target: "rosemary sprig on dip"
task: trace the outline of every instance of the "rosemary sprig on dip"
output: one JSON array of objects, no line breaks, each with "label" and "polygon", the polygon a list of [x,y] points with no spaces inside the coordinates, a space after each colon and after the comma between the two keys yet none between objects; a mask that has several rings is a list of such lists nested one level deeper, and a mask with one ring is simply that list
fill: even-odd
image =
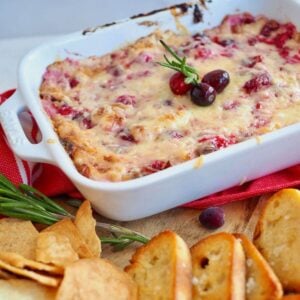
[{"label": "rosemary sprig on dip", "polygon": [[[17,188],[4,176],[0,174],[0,214],[5,216],[23,219],[42,224],[50,225],[64,218],[69,218],[74,219],[75,217],[55,202],[31,186],[24,184],[20,184]],[[111,237],[100,237],[101,242],[109,244],[113,246],[114,250],[121,250],[136,241],[145,244],[150,240],[143,235],[139,233],[123,227],[115,225],[99,222],[95,225],[99,228],[109,231],[112,235]]]},{"label": "rosemary sprig on dip", "polygon": [[192,84],[197,85],[199,80],[199,76],[196,69],[188,65],[186,61],[186,57],[181,58],[176,54],[174,50],[172,50],[163,40],[159,40],[163,46],[174,58],[174,60],[170,60],[165,54],[164,57],[166,62],[158,62],[160,65],[174,70],[184,75],[184,82],[187,84]]},{"label": "rosemary sprig on dip", "polygon": [[176,71],[177,72],[170,77],[169,84],[170,88],[175,95],[184,95],[190,92],[191,101],[195,104],[199,106],[208,106],[212,104],[215,100],[217,93],[221,93],[224,89],[229,83],[230,79],[228,72],[221,70],[215,70],[205,74],[200,83],[199,80],[200,78],[196,69],[191,66],[187,64],[187,60],[186,57],[180,58],[173,49],[164,42],[165,41],[160,40],[161,43],[166,50],[168,52],[173,56],[174,60],[170,60],[165,54],[164,56],[165,62],[159,62],[157,63],[162,66]]}]

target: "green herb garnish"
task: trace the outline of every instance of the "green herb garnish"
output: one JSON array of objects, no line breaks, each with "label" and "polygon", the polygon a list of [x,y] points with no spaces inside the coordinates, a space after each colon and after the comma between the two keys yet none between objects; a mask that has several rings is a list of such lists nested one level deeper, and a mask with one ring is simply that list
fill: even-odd
[{"label": "green herb garnish", "polygon": [[180,58],[175,52],[175,51],[170,48],[163,40],[160,40],[161,43],[166,50],[173,56],[174,60],[170,60],[165,54],[164,57],[166,62],[158,62],[159,65],[172,69],[181,73],[185,76],[185,83],[188,84],[193,84],[197,85],[199,80],[199,76],[196,69],[190,66],[186,63],[186,57]]},{"label": "green herb garnish", "polygon": [[[31,186],[25,184],[21,184],[17,187],[4,176],[5,175],[0,174],[0,214],[5,216],[23,219],[42,224],[50,225],[64,218],[69,218],[74,219],[75,217],[55,202]],[[100,222],[96,222],[97,227],[108,231],[111,233],[111,237],[100,237],[101,242],[111,244],[116,251],[121,250],[136,241],[144,244],[148,242],[150,239],[139,233],[123,227],[115,225]]]}]

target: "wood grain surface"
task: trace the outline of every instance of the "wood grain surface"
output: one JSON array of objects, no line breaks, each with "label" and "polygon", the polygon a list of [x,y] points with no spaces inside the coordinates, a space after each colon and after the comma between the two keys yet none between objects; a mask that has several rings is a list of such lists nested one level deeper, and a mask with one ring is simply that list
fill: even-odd
[{"label": "wood grain surface", "polygon": [[[150,217],[135,221],[127,222],[117,222],[106,219],[98,215],[95,217],[100,221],[118,224],[139,232],[149,237],[151,237],[164,230],[169,229],[174,231],[180,235],[185,240],[189,246],[191,246],[198,241],[207,235],[221,231],[244,233],[251,238],[255,226],[260,212],[266,197],[262,197],[260,198],[254,198],[232,203],[222,206],[225,212],[225,224],[217,230],[207,230],[197,221],[201,210],[182,208],[176,208]],[[122,268],[127,265],[133,253],[140,244],[134,242],[131,246],[124,250],[119,252],[112,252],[109,245],[103,245],[103,250],[102,257],[107,258]],[[103,232],[99,232],[99,234],[108,234]]]}]

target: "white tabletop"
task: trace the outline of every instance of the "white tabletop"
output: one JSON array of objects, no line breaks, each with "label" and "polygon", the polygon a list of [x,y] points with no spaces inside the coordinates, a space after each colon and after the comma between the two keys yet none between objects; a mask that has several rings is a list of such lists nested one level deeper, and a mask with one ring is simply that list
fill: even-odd
[{"label": "white tabletop", "polygon": [[48,41],[54,37],[52,36],[45,36],[41,37],[32,37],[12,39],[4,39],[0,40],[0,93],[1,93],[8,89],[15,88],[17,84],[17,70],[18,64],[21,58],[32,48],[44,42]]}]

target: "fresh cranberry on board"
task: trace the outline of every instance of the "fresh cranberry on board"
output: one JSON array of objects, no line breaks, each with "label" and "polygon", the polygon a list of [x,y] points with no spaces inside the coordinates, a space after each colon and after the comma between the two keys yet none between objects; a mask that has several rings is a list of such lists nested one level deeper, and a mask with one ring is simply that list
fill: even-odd
[{"label": "fresh cranberry on board", "polygon": [[205,227],[209,229],[215,229],[219,228],[224,225],[225,221],[225,214],[223,209],[219,207],[210,207],[204,210],[203,210],[199,216],[199,222]]}]

